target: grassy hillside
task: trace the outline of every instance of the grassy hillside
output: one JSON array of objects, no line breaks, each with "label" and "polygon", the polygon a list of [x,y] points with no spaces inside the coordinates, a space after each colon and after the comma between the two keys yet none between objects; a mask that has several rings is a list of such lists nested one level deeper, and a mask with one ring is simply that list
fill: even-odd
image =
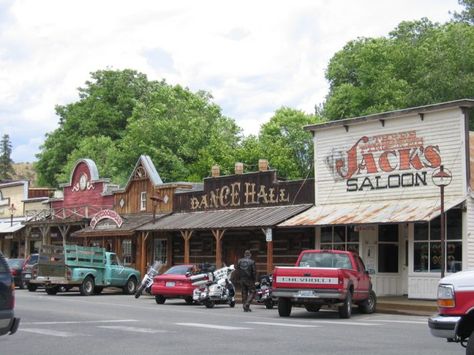
[{"label": "grassy hillside", "polygon": [[32,187],[36,186],[37,176],[33,166],[33,163],[15,163],[14,162],[13,167],[15,171],[15,176],[14,174],[13,179],[17,179],[28,180],[31,182]]}]

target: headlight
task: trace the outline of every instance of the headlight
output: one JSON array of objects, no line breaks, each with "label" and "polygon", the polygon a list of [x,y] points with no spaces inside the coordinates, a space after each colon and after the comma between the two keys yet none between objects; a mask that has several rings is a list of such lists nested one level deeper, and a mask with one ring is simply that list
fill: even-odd
[{"label": "headlight", "polygon": [[438,286],[438,290],[437,303],[439,307],[448,308],[449,308],[455,307],[455,296],[454,287],[451,285],[449,285],[442,284]]}]

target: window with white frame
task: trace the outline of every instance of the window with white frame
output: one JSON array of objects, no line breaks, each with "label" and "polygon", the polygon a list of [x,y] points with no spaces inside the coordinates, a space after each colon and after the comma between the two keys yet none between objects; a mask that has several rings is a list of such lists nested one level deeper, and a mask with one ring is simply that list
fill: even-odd
[{"label": "window with white frame", "polygon": [[140,210],[142,211],[146,210],[146,201],[147,203],[146,199],[147,193],[145,192],[141,192],[140,203]]},{"label": "window with white frame", "polygon": [[354,226],[334,226],[329,227],[321,227],[321,249],[326,250],[328,249],[354,251],[352,252],[359,253],[359,232],[354,229]]},{"label": "window with white frame", "polygon": [[167,262],[167,240],[165,239],[154,239],[154,260],[160,261],[164,264],[168,263]]},{"label": "window with white frame", "polygon": [[[437,218],[427,223],[416,223],[414,227],[414,233],[413,262],[414,272],[441,272],[441,228],[440,217]],[[445,264],[445,271],[453,273],[462,270],[462,209],[451,209],[446,214],[445,245],[446,255]]]}]

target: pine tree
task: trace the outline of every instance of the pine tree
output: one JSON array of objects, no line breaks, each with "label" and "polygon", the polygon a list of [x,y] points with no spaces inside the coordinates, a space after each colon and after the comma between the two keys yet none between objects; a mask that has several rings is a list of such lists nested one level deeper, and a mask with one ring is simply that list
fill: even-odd
[{"label": "pine tree", "polygon": [[11,160],[12,145],[8,134],[4,134],[0,142],[0,180],[11,180],[14,173],[13,164],[12,158]]}]

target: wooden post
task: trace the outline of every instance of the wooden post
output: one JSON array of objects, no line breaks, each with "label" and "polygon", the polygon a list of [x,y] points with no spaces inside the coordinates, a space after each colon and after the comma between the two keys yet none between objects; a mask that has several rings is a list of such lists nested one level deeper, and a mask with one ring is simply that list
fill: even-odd
[{"label": "wooden post", "polygon": [[190,262],[190,239],[192,235],[193,231],[192,230],[188,230],[186,231],[181,231],[181,234],[183,238],[185,243],[184,246],[184,264],[189,264]]},{"label": "wooden post", "polygon": [[222,238],[225,232],[225,230],[212,230],[212,233],[215,238],[216,242],[216,268],[218,268],[222,267]]},{"label": "wooden post", "polygon": [[145,250],[147,249],[145,248],[146,242],[146,238],[148,234],[149,233],[142,232],[141,235],[140,262],[140,269],[143,275],[147,272],[146,267]]},{"label": "wooden post", "polygon": [[70,228],[70,225],[63,226],[59,225],[58,228],[61,234],[63,241],[63,247],[65,247],[66,243],[66,237],[68,232]]},{"label": "wooden post", "polygon": [[267,244],[267,274],[271,274],[273,271],[273,241],[268,241]]}]

